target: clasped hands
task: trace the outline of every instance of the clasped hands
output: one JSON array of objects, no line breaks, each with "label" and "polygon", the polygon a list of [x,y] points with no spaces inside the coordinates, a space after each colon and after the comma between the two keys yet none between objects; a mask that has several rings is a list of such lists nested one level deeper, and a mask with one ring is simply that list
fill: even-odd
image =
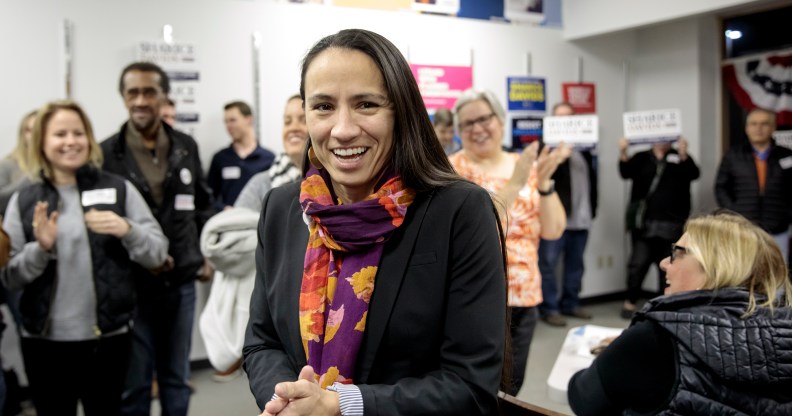
[{"label": "clasped hands", "polygon": [[[48,202],[40,201],[35,205],[32,225],[35,237],[42,249],[46,251],[50,251],[56,242],[58,227],[57,223],[59,215],[58,211],[53,211],[51,214],[47,215]],[[94,209],[90,209],[84,216],[86,227],[93,232],[97,234],[104,234],[122,238],[128,234],[131,228],[126,219],[111,211],[101,211]]]},{"label": "clasped hands", "polygon": [[338,394],[321,388],[315,376],[312,366],[303,366],[297,381],[278,383],[275,387],[276,397],[265,405],[264,410],[260,416],[298,416],[321,415],[341,415]]}]

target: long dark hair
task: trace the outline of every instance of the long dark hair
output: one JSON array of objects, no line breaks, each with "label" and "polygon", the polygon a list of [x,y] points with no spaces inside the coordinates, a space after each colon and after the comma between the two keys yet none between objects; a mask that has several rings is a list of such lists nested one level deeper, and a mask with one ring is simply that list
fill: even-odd
[{"label": "long dark hair", "polygon": [[[391,157],[394,170],[400,175],[404,184],[417,192],[422,192],[463,180],[454,170],[437,138],[425,107],[417,85],[407,62],[399,50],[387,39],[376,33],[360,29],[346,29],[322,39],[313,46],[303,59],[301,73],[300,96],[305,101],[305,77],[308,69],[313,60],[324,51],[330,48],[339,48],[360,51],[370,57],[382,74],[387,92],[394,114],[394,140]],[[304,163],[304,170],[308,168],[308,163]],[[311,146],[309,141],[306,152]]]},{"label": "long dark hair", "polygon": [[[370,57],[382,74],[389,100],[394,111],[394,140],[392,152],[392,166],[399,175],[406,186],[418,192],[424,192],[459,181],[470,182],[457,174],[447,157],[437,137],[425,107],[418,87],[407,62],[399,50],[387,39],[376,33],[360,29],[347,29],[321,39],[311,48],[303,60],[301,71],[300,96],[305,103],[305,76],[310,65],[315,58],[329,48],[337,48],[360,51]],[[510,311],[507,307],[505,351],[501,386],[504,390],[511,385],[511,360]],[[499,221],[498,228],[504,265],[504,272],[507,276],[504,232]],[[310,139],[306,146],[303,164],[303,173],[307,172],[309,165],[308,152],[311,147]]]}]

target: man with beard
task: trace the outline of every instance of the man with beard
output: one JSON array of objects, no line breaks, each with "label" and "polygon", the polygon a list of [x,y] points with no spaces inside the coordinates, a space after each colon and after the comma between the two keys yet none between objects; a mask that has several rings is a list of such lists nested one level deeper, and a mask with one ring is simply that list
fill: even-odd
[{"label": "man with beard", "polygon": [[211,213],[212,196],[204,180],[197,145],[194,139],[161,121],[160,108],[170,89],[167,74],[155,64],[140,62],[128,65],[122,72],[118,88],[129,113],[129,120],[122,125],[120,131],[101,144],[105,159],[103,168],[124,177],[134,184],[143,196],[170,241],[169,254],[165,263],[154,270],[138,270],[136,274],[138,290],[138,313],[133,325],[129,367],[123,399],[122,415],[149,415],[151,406],[151,386],[155,371],[159,387],[159,398],[163,415],[186,415],[191,391],[188,385],[191,338],[195,309],[195,279],[207,280],[214,272],[200,252],[199,237],[203,224]]}]

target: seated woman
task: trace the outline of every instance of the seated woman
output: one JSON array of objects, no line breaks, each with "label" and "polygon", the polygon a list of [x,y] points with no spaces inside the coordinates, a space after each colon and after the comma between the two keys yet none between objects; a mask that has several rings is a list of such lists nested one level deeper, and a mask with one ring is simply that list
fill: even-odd
[{"label": "seated woman", "polygon": [[363,30],[345,30],[320,40],[308,53],[302,65],[301,88],[309,134],[303,182],[272,189],[265,198],[260,220],[257,271],[244,350],[245,364],[252,391],[264,415],[337,415],[376,414],[497,415],[497,396],[504,354],[506,303],[506,283],[496,211],[487,192],[457,176],[437,140],[409,66],[397,48],[382,36]]},{"label": "seated woman", "polygon": [[682,236],[672,247],[671,255],[660,263],[667,273],[666,295],[653,299],[634,317],[632,325],[596,359],[591,367],[578,373],[570,380],[568,394],[570,405],[576,415],[654,414],[695,415],[791,415],[792,409],[792,289],[782,255],[772,237],[737,214],[719,213],[689,220]]},{"label": "seated woman", "polygon": [[12,288],[22,288],[21,309],[23,327],[21,345],[32,397],[38,415],[76,415],[78,399],[82,403],[85,415],[116,415],[120,413],[121,398],[129,353],[129,325],[135,309],[134,263],[147,268],[157,267],[165,261],[169,243],[141,195],[132,184],[117,176],[98,170],[104,156],[94,138],[89,120],[81,108],[71,101],[57,101],[46,105],[39,111],[30,146],[29,167],[41,177],[12,196],[3,225],[12,241],[12,258],[3,273],[3,282]]}]

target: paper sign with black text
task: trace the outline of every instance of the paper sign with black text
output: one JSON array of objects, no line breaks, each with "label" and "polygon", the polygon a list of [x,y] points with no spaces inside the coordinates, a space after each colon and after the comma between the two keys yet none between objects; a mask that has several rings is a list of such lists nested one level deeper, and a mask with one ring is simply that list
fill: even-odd
[{"label": "paper sign with black text", "polygon": [[792,149],[792,130],[779,130],[774,132],[772,136],[776,143],[776,145]]},{"label": "paper sign with black text", "polygon": [[577,149],[588,149],[596,147],[599,139],[598,122],[598,116],[592,115],[576,115],[572,116],[552,116],[544,117],[543,126],[543,142],[551,147],[563,142]]},{"label": "paper sign with black text", "polygon": [[679,109],[668,109],[666,110],[659,110],[628,112],[623,114],[624,135],[631,144],[671,142],[678,140],[682,132],[681,127],[681,114]]}]

